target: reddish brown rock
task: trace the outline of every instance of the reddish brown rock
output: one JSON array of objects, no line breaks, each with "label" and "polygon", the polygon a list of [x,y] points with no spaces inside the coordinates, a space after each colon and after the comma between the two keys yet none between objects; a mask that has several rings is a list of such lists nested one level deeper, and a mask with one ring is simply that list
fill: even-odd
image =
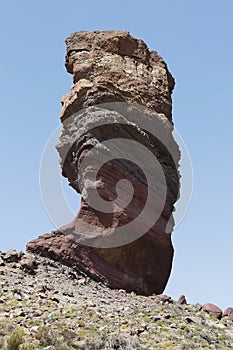
[{"label": "reddish brown rock", "polygon": [[213,315],[219,319],[223,318],[222,317],[222,310],[217,306],[213,304],[209,303],[202,305],[202,310],[208,313]]},{"label": "reddish brown rock", "polygon": [[169,296],[162,294],[158,294],[160,295],[156,295],[156,299],[164,303],[166,302],[171,303],[173,303],[173,299]]},{"label": "reddish brown rock", "polygon": [[105,283],[112,288],[124,289],[146,295],[163,292],[171,271],[173,255],[171,236],[173,225],[172,213],[179,194],[179,174],[177,170],[180,155],[178,147],[173,138],[172,109],[171,95],[174,85],[174,80],[169,72],[165,63],[155,51],[150,51],[142,40],[134,39],[128,32],[112,31],[104,32],[74,32],[66,41],[67,46],[66,67],[69,73],[73,74],[73,85],[70,93],[62,98],[61,118],[63,125],[63,129],[58,146],[63,176],[67,177],[71,186],[82,195],[81,208],[73,221],[52,233],[41,236],[27,245],[28,251],[55,259],[72,266],[76,266],[92,277]]},{"label": "reddish brown rock", "polygon": [[187,304],[186,297],[183,295],[181,295],[178,300],[177,303],[181,305]]},{"label": "reddish brown rock", "polygon": [[232,322],[233,320],[233,308],[232,307],[228,307],[225,311],[224,309],[223,316],[224,317],[229,317],[227,318],[231,320]]}]

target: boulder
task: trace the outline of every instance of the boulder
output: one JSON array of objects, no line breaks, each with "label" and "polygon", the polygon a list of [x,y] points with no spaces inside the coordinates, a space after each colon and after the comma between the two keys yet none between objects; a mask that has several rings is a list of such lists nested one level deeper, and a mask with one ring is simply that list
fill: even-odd
[{"label": "boulder", "polygon": [[156,300],[160,301],[164,303],[166,302],[169,303],[173,303],[173,299],[169,296],[161,294],[157,294],[159,295],[156,295]]},{"label": "boulder", "polygon": [[177,303],[181,305],[187,304],[186,297],[183,295],[181,295],[178,300]]},{"label": "boulder", "polygon": [[225,311],[224,309],[223,316],[223,317],[227,317],[229,320],[233,321],[233,307],[228,307]]},{"label": "boulder", "polygon": [[35,257],[30,254],[24,254],[20,261],[20,265],[23,270],[31,272],[34,272],[37,266]]},{"label": "boulder", "polygon": [[2,258],[5,262],[10,263],[18,262],[21,258],[23,256],[23,252],[22,251],[18,252],[14,249],[12,249],[8,251],[7,252],[2,254]]},{"label": "boulder", "polygon": [[211,303],[207,303],[202,306],[202,310],[212,315],[213,315],[219,319],[223,318],[222,317],[222,310],[217,306]]}]

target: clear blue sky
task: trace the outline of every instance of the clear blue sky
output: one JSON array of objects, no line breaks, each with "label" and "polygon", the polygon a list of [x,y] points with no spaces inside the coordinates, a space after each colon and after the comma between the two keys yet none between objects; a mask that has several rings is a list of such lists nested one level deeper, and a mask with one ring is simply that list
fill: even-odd
[{"label": "clear blue sky", "polygon": [[[173,271],[165,292],[174,298],[178,298],[180,294],[185,294],[189,302],[212,302],[222,307],[233,306],[232,254],[233,250],[232,210],[233,186],[231,182],[233,175],[232,151],[233,147],[233,114],[232,110],[233,90],[233,24],[232,20],[233,4],[231,0],[216,1],[158,0],[130,1],[79,1],[42,0],[38,2],[26,0],[18,1],[8,0],[1,3],[0,21],[1,51],[0,55],[1,99],[1,171],[0,175],[1,197],[1,236],[0,249],[4,251],[11,248],[24,250],[27,242],[42,233],[51,231],[54,227],[47,216],[42,204],[39,187],[39,166],[43,148],[53,130],[59,125],[60,97],[69,91],[73,79],[65,72],[64,63],[65,47],[64,40],[72,32],[78,30],[96,30],[117,29],[130,31],[133,35],[144,40],[151,49],[156,49],[166,61],[176,80],[176,85],[173,97],[173,114],[176,127],[183,138],[191,155],[194,177],[194,186],[191,204],[185,218],[173,234],[175,253]],[[73,207],[78,206],[74,194],[67,190]]]}]

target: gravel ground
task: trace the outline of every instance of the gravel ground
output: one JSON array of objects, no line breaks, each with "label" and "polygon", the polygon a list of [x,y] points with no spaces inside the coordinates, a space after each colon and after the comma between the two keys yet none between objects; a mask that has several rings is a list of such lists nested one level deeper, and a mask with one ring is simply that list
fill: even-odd
[{"label": "gravel ground", "polygon": [[203,311],[200,304],[191,305],[187,304],[182,305],[168,297],[163,295],[146,297],[140,296],[120,290],[111,290],[102,284],[92,280],[81,272],[45,258],[14,251],[0,254],[0,349],[13,350],[22,349],[27,350],[40,349],[55,350],[78,349],[179,349],[233,349],[233,322],[226,317],[219,319]]}]

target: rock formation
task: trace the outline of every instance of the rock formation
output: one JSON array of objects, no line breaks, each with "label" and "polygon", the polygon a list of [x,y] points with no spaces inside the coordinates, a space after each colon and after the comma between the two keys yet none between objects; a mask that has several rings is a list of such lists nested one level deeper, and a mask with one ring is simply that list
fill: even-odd
[{"label": "rock formation", "polygon": [[174,87],[174,80],[162,58],[154,51],[150,51],[143,41],[133,38],[129,33],[120,31],[88,32],[83,31],[71,34],[66,41],[67,46],[66,65],[67,71],[73,75],[73,85],[70,92],[62,98],[61,120],[63,124],[63,130],[57,148],[59,152],[63,176],[67,177],[71,186],[82,195],[81,208],[72,222],[49,234],[45,234],[27,244],[27,248],[29,252],[51,258],[70,266],[75,266],[93,278],[104,283],[111,288],[123,289],[146,295],[162,293],[169,277],[172,265],[173,253],[171,234],[173,227],[172,213],[179,194],[179,182],[178,163],[180,155],[178,147],[173,138],[172,109],[171,93]]}]

